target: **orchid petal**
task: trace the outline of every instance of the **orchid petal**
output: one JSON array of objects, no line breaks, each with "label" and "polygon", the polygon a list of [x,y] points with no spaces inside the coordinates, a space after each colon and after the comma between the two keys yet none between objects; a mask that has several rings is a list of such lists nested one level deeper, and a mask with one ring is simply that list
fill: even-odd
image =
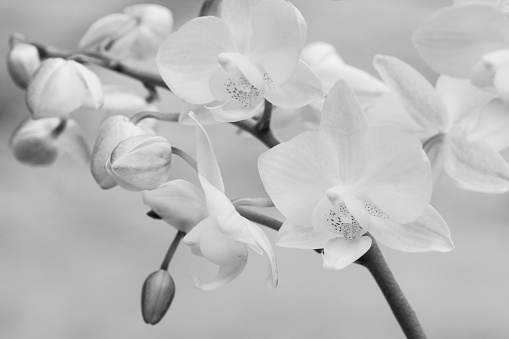
[{"label": "orchid petal", "polygon": [[317,132],[305,132],[288,142],[280,144],[262,154],[258,161],[259,173],[264,186],[277,208],[290,220],[295,223],[311,225],[313,209],[324,196],[327,189],[339,183],[338,175],[331,170],[329,163],[338,163],[337,158],[334,154],[330,157],[323,153]]},{"label": "orchid petal", "polygon": [[365,169],[363,177],[359,183],[359,189],[377,206],[382,209],[385,213],[398,222],[403,223],[411,222],[420,216],[430,201],[432,189],[430,164],[418,139],[394,128],[388,127],[374,127],[371,132],[367,142],[368,152],[367,159],[369,159]]},{"label": "orchid petal", "polygon": [[446,144],[446,158],[444,162],[445,171],[463,188],[475,191],[489,193],[503,193],[509,191],[509,166],[500,154],[492,148],[483,140],[469,140],[459,131],[451,131]]},{"label": "orchid petal", "polygon": [[142,192],[143,203],[148,206],[168,224],[185,233],[189,233],[191,229],[203,220],[208,216],[204,194],[194,185],[187,181],[179,179],[165,183],[154,190]]},{"label": "orchid petal", "polygon": [[493,100],[486,105],[480,114],[478,123],[468,136],[474,140],[483,140],[494,149],[497,151],[501,151],[509,146],[509,108],[499,100]]},{"label": "orchid petal", "polygon": [[209,291],[217,289],[227,284],[236,278],[244,269],[246,265],[247,261],[247,253],[242,259],[238,261],[228,265],[220,266],[218,273],[216,277],[213,281],[205,283],[201,282],[200,278],[195,276],[195,287],[205,291]]},{"label": "orchid petal", "polygon": [[196,117],[202,125],[209,125],[219,123],[214,118],[210,111],[203,105],[195,105],[184,102],[182,102],[181,110],[180,111],[178,123],[185,125],[194,125],[195,123],[193,119],[189,116],[188,112],[193,112]]},{"label": "orchid petal", "polygon": [[253,49],[249,54],[254,63],[260,64],[270,77],[276,84],[281,85],[289,79],[293,72],[298,62],[302,47],[301,44],[301,25],[299,25],[297,13],[294,6],[283,0],[272,0],[268,1],[264,1],[252,9],[251,23],[253,32]]},{"label": "orchid petal", "polygon": [[223,234],[220,230],[213,228],[204,232],[200,238],[200,245],[199,245],[202,256],[209,261],[215,264],[223,266],[237,262],[247,255],[247,244],[234,240]]},{"label": "orchid petal", "polygon": [[263,250],[267,256],[268,262],[268,271],[266,281],[266,287],[271,289],[277,287],[278,283],[278,276],[277,265],[275,256],[274,251],[270,242],[266,234],[256,225],[248,220],[245,220],[245,224],[250,231],[252,236],[256,242]]},{"label": "orchid petal", "polygon": [[259,101],[254,102],[255,105],[245,108],[239,105],[238,101],[231,99],[227,100],[226,102],[216,106],[209,105],[205,106],[210,112],[216,121],[221,122],[234,122],[249,119],[256,115],[260,110],[263,106],[263,100],[260,95]]},{"label": "orchid petal", "polygon": [[329,91],[325,100],[319,129],[320,139],[323,144],[329,146],[333,144],[340,160],[339,165],[339,172],[343,183],[348,184],[354,182],[359,175],[364,164],[364,150],[365,138],[369,129],[369,124],[365,115],[353,91],[345,81],[341,80]]},{"label": "orchid petal", "polygon": [[195,121],[196,145],[196,156],[198,171],[199,175],[204,177],[204,178],[221,192],[225,193],[224,185],[219,166],[209,138],[203,127],[194,115],[190,112],[189,116]]},{"label": "orchid petal", "polygon": [[264,0],[223,0],[222,7],[221,18],[228,26],[232,33],[235,44],[241,52],[246,52],[250,46],[252,34],[251,17],[253,8]]},{"label": "orchid petal", "polygon": [[366,236],[353,240],[348,240],[341,238],[336,238],[329,241],[325,244],[324,251],[322,256],[324,261],[323,268],[331,270],[339,270],[344,268],[354,262],[367,252],[371,246],[372,242],[371,238],[367,236]]},{"label": "orchid petal", "polygon": [[413,42],[424,60],[438,73],[456,77],[467,78],[473,66],[481,59],[482,55],[500,49],[509,47],[509,22],[506,15],[493,5],[472,2],[445,8],[437,12],[416,31],[413,37]]},{"label": "orchid petal", "polygon": [[139,4],[126,7],[124,10],[125,13],[137,19],[140,27],[148,30],[155,35],[163,39],[171,30],[173,26],[173,16],[170,10],[166,7],[155,4]]},{"label": "orchid petal", "polygon": [[509,67],[504,67],[496,72],[494,77],[493,80],[493,85],[495,89],[499,95],[501,100],[507,105],[509,105]]},{"label": "orchid petal", "polygon": [[309,226],[300,226],[287,219],[283,224],[278,233],[278,237],[276,245],[280,247],[303,249],[316,249],[323,248],[328,241],[334,238],[338,237],[338,235],[329,231],[318,231]]},{"label": "orchid petal", "polygon": [[53,58],[43,61],[30,82],[26,94],[26,99],[27,105],[34,119],[49,117],[65,117],[78,108],[83,105],[86,94],[86,88],[76,71],[75,67],[72,67],[70,63],[60,58]]},{"label": "orchid petal", "polygon": [[322,83],[313,71],[300,59],[291,76],[286,82],[279,86],[269,80],[265,88],[264,97],[270,102],[278,107],[287,108],[299,108],[321,99],[324,97],[324,92]]},{"label": "orchid petal", "polygon": [[[214,229],[218,229],[218,226],[215,220],[211,217],[207,217],[202,220],[193,227],[186,235],[182,240],[185,244],[190,246],[194,248],[195,247],[199,248],[200,242],[203,234],[210,230]],[[200,250],[200,255],[202,255],[201,252]]]},{"label": "orchid petal", "polygon": [[85,99],[85,103],[90,107],[97,109],[101,108],[104,103],[104,96],[101,82],[95,73],[91,71],[87,68],[80,64],[76,62],[71,60],[69,64],[76,68],[77,72],[81,77],[88,91],[88,95]]},{"label": "orchid petal", "polygon": [[448,116],[444,105],[433,86],[416,70],[405,62],[394,57],[377,55],[374,60],[374,65],[383,80],[391,89],[397,93],[404,106],[410,115],[422,126],[428,129],[444,129],[448,123]]},{"label": "orchid petal", "polygon": [[214,17],[208,16],[194,19],[184,25],[176,32],[168,36],[161,46],[156,59],[160,73],[164,81],[176,95],[193,104],[204,104],[215,100],[209,88],[209,78],[218,66],[217,55],[223,52],[236,52],[229,29],[221,19]]},{"label": "orchid petal", "polygon": [[68,119],[66,125],[64,132],[58,136],[57,142],[64,152],[70,156],[81,165],[85,166],[89,163],[90,157],[90,150],[86,140],[83,135],[82,131],[79,125],[73,120]]},{"label": "orchid petal", "polygon": [[459,79],[446,76],[440,76],[437,81],[436,90],[441,97],[446,107],[450,120],[450,125],[458,124],[460,123],[465,126],[471,126],[477,123],[480,111],[494,96],[483,91],[470,84],[470,82],[466,79]]},{"label": "orchid petal", "polygon": [[83,50],[98,49],[114,39],[124,32],[127,27],[132,27],[134,24],[134,20],[128,15],[121,13],[115,13],[103,17],[99,19],[91,25],[79,42],[78,47]]},{"label": "orchid petal", "polygon": [[371,226],[370,233],[379,241],[387,246],[400,251],[411,252],[422,252],[433,251],[446,252],[451,251],[454,247],[451,238],[451,233],[445,221],[437,211],[432,206],[428,205],[423,214],[416,220],[410,223],[404,224],[397,224],[394,220],[371,217]]}]

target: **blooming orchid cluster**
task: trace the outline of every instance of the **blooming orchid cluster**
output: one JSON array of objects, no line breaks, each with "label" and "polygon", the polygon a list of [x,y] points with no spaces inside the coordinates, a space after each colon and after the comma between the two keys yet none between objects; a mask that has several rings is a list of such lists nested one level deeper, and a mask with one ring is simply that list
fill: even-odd
[{"label": "blooming orchid cluster", "polygon": [[[204,12],[172,33],[173,19],[170,9],[157,5],[137,5],[95,21],[81,39],[78,53],[53,55],[44,45],[14,35],[7,61],[12,80],[26,92],[26,101],[30,115],[11,136],[10,146],[18,161],[36,166],[49,165],[65,152],[90,167],[93,178],[103,190],[118,186],[129,191],[141,191],[143,203],[150,208],[149,216],[163,220],[179,231],[159,270],[150,275],[144,284],[142,308],[145,322],[154,324],[161,320],[173,298],[175,285],[166,270],[180,240],[195,254],[219,268],[216,278],[205,281],[195,276],[195,287],[211,291],[230,283],[245,270],[250,249],[268,260],[267,288],[276,288],[279,279],[275,251],[262,225],[278,230],[276,246],[318,250],[322,255],[324,269],[338,270],[365,259],[377,250],[376,241],[396,250],[408,252],[449,251],[454,248],[448,224],[430,204],[434,186],[443,170],[462,188],[487,193],[509,192],[509,165],[499,152],[509,146],[509,21],[505,1],[461,1],[435,14],[414,34],[414,42],[425,61],[440,74],[435,87],[409,64],[392,56],[376,55],[373,63],[381,79],[346,63],[331,45],[322,41],[306,45],[307,23],[298,9],[287,0],[223,0],[219,18]],[[258,171],[268,197],[262,198],[229,199],[211,140],[203,125],[233,123],[271,148],[258,157]],[[156,125],[162,121],[193,125],[196,139],[195,158],[183,151],[177,139],[159,135]],[[84,107],[105,112],[91,152],[72,114]],[[149,92],[146,97],[116,85],[104,85],[89,64],[110,69],[139,80]],[[180,112],[169,113],[156,106],[159,87],[168,89],[182,102]],[[171,166],[176,155],[195,169],[197,184],[172,176]],[[284,128],[289,121],[301,121],[306,131],[280,143],[271,127]],[[142,59],[155,61],[160,74],[152,74],[130,66],[129,61]],[[285,219],[281,222],[250,207],[275,207]],[[203,9],[213,1],[206,0]]]}]

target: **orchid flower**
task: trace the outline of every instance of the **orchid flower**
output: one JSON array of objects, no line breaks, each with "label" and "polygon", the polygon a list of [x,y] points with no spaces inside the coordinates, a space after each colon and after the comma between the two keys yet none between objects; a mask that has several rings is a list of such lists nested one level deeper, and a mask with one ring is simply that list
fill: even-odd
[{"label": "orchid flower", "polygon": [[196,125],[196,149],[198,172],[199,179],[204,193],[190,183],[184,182],[164,184],[156,190],[144,193],[144,202],[171,224],[181,230],[189,232],[182,241],[190,246],[193,253],[219,266],[217,277],[211,282],[203,283],[196,276],[195,281],[195,286],[206,291],[216,289],[230,282],[242,272],[246,265],[249,247],[259,254],[266,253],[269,263],[268,276],[266,282],[267,288],[273,288],[277,286],[277,268],[274,253],[270,243],[264,232],[254,223],[240,215],[226,195],[220,170],[208,136],[196,117],[191,113]]},{"label": "orchid flower", "polygon": [[127,7],[124,9],[124,13],[116,13],[105,16],[93,23],[79,42],[80,49],[95,49],[103,52],[105,51],[117,58],[132,58],[141,60],[154,57],[160,45],[166,36],[170,33],[173,26],[173,17],[171,12],[168,8],[154,4],[140,4]]},{"label": "orchid flower", "polygon": [[432,68],[439,73],[454,77],[469,78],[474,85],[485,90],[498,94],[505,104],[509,105],[509,20],[503,8],[507,9],[507,1],[502,1],[498,5],[496,1],[473,2],[465,1],[460,4],[440,10],[425,22],[414,34],[413,40],[423,59]]},{"label": "orchid flower", "polygon": [[498,152],[509,145],[509,117],[502,104],[495,102],[484,108],[493,96],[473,86],[465,79],[456,79],[440,75],[435,89],[423,76],[410,66],[397,58],[385,56],[376,56],[374,63],[375,67],[393,92],[381,98],[370,111],[370,122],[379,125],[396,125],[420,137],[424,141],[424,147],[433,162],[435,179],[437,179],[442,169],[463,188],[476,191],[490,193],[505,192],[509,190],[509,166]]},{"label": "orchid flower", "polygon": [[324,269],[342,269],[361,257],[371,247],[372,239],[365,233],[370,232],[373,237],[388,246],[398,250],[413,252],[432,251],[450,251],[453,247],[448,226],[438,212],[429,205],[432,190],[430,164],[422,150],[418,139],[392,127],[371,127],[352,90],[345,81],[338,81],[328,94],[324,104],[319,131],[308,131],[269,150],[260,156],[258,165],[261,178],[265,188],[277,208],[287,218],[280,229],[277,246],[305,249],[323,248]]},{"label": "orchid flower", "polygon": [[[338,80],[342,79],[347,81],[354,91],[364,110],[371,106],[381,94],[390,91],[383,82],[366,72],[345,63],[334,47],[330,44],[323,42],[315,42],[305,46],[302,51],[301,58],[317,75],[323,84],[325,92],[328,92]],[[317,130],[320,122],[320,115],[323,108],[323,104],[324,100],[320,100],[302,108],[297,112],[290,110],[278,110],[283,112],[274,115],[273,126],[284,125],[297,117],[303,120],[307,128]]]},{"label": "orchid flower", "polygon": [[188,22],[164,41],[158,53],[157,62],[161,76],[173,93],[190,104],[201,105],[205,104],[217,121],[237,121],[253,117],[264,98],[276,106],[287,108],[296,108],[304,106],[323,97],[323,88],[321,82],[309,67],[299,58],[305,39],[307,27],[299,11],[289,2],[282,0],[224,0],[222,7],[222,19],[211,16],[196,18]]}]

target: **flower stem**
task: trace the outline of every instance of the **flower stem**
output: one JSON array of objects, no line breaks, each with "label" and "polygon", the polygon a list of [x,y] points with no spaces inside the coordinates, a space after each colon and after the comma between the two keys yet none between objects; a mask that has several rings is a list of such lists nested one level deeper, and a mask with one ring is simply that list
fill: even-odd
[{"label": "flower stem", "polygon": [[160,268],[163,270],[168,270],[169,264],[170,263],[175,252],[181,240],[185,235],[185,233],[186,232],[178,231],[168,250],[162,263]]},{"label": "flower stem", "polygon": [[200,9],[199,14],[198,16],[200,17],[204,16],[211,15],[211,13],[214,9],[215,5],[217,8],[218,4],[216,3],[220,2],[217,0],[204,0]]},{"label": "flower stem", "polygon": [[270,122],[272,114],[272,110],[273,106],[269,101],[265,100],[263,113],[260,119],[256,124],[256,131],[262,135],[270,130]]},{"label": "flower stem", "polygon": [[355,263],[362,265],[367,268],[372,275],[382,292],[392,311],[403,331],[408,339],[426,339],[426,336],[416,315],[403,293],[382,254],[374,238],[372,238],[373,242],[371,248]]},{"label": "flower stem", "polygon": [[184,151],[176,147],[172,146],[172,153],[175,154],[180,157],[188,164],[197,172],[198,172],[196,159],[195,160]]},{"label": "flower stem", "polygon": [[235,207],[236,208],[242,206],[264,207],[274,207],[274,203],[272,201],[269,197],[266,197],[262,198],[241,198],[233,199],[232,202]]}]

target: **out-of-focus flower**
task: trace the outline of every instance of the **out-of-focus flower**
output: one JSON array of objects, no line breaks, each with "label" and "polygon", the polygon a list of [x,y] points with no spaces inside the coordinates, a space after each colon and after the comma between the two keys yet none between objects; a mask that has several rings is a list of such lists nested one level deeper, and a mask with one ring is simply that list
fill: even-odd
[{"label": "out-of-focus flower", "polygon": [[496,5],[499,9],[503,10],[506,14],[509,12],[509,0],[454,0],[454,4],[458,4],[470,2],[483,2],[492,4]]},{"label": "out-of-focus flower", "polygon": [[353,92],[346,82],[339,81],[329,92],[325,101],[319,131],[308,131],[265,152],[259,159],[259,171],[264,186],[275,205],[286,219],[279,232],[277,246],[307,249],[323,248],[324,269],[341,269],[358,259],[371,247],[372,239],[364,234],[369,231],[377,240],[394,249],[413,252],[430,251],[448,251],[453,248],[448,227],[443,219],[429,204],[432,188],[430,166],[418,139],[392,127],[370,127],[366,118]]},{"label": "out-of-focus flower", "polygon": [[90,70],[78,63],[72,60],[65,60],[61,58],[51,58],[45,60],[37,70],[29,84],[26,94],[26,103],[34,119],[50,117],[66,117],[73,111],[84,105],[97,109],[101,107],[103,103],[103,94],[101,82],[97,76]]},{"label": "out-of-focus flower", "polygon": [[116,146],[112,152],[109,160],[106,165],[106,169],[108,172],[122,188],[133,191],[150,190],[154,189],[166,182],[170,174],[172,154],[172,148],[169,142],[163,136],[141,135],[132,136],[122,141]]},{"label": "out-of-focus flower", "polygon": [[274,252],[266,235],[259,227],[239,214],[231,202],[226,196],[220,170],[207,134],[199,122],[195,119],[197,140],[196,147],[197,161],[199,178],[204,194],[192,184],[181,180],[164,184],[156,190],[143,193],[145,203],[149,206],[168,223],[180,230],[188,232],[182,241],[190,246],[193,253],[206,259],[212,263],[220,266],[216,277],[212,282],[203,283],[196,276],[195,281],[195,286],[206,291],[216,289],[235,279],[244,270],[247,260],[249,247],[259,254],[266,253],[269,263],[268,276],[266,282],[266,287],[273,288],[277,285],[277,270]]},{"label": "out-of-focus flower", "polygon": [[[470,78],[473,84],[481,88],[498,94],[505,103],[509,105],[509,20],[506,13],[495,5],[493,1],[475,2],[465,1],[460,4],[440,10],[427,20],[414,34],[413,41],[425,62],[438,73],[461,78]],[[508,6],[504,1],[503,6]]]},{"label": "out-of-focus flower", "polygon": [[[366,72],[362,70],[346,64],[334,47],[330,44],[323,42],[315,42],[304,47],[302,51],[301,58],[316,74],[322,82],[326,93],[332,88],[337,81],[342,79],[349,83],[358,98],[363,109],[370,107],[379,96],[389,91],[383,82]],[[296,119],[301,119],[308,129],[318,130],[324,100],[319,100],[305,107],[301,108],[297,111],[291,110],[284,110],[278,109],[278,114],[274,115],[273,120],[274,127],[285,125],[290,121]]]},{"label": "out-of-focus flower", "polygon": [[45,166],[50,165],[56,161],[61,155],[65,153],[69,155],[82,165],[87,165],[89,158],[89,150],[78,124],[73,119],[63,120],[56,118],[52,118],[33,120],[27,117],[18,127],[14,132],[10,140],[10,146],[16,159],[22,163],[34,166]]},{"label": "out-of-focus flower", "polygon": [[145,130],[129,121],[127,117],[119,115],[115,115],[108,118],[101,124],[92,153],[91,160],[91,171],[94,178],[101,188],[106,189],[116,186],[117,184],[113,177],[109,174],[105,167],[115,147],[122,141],[132,136],[146,134]]},{"label": "out-of-focus flower", "polygon": [[155,325],[163,318],[170,306],[175,294],[175,284],[173,279],[167,270],[159,269],[148,276],[143,285],[142,290],[141,302],[143,319],[148,324]]},{"label": "out-of-focus flower", "polygon": [[22,89],[26,89],[31,78],[35,71],[37,70],[41,63],[39,54],[37,48],[33,45],[21,42],[14,42],[13,46],[9,51],[7,57],[7,68],[12,80]]},{"label": "out-of-focus flower", "polygon": [[125,58],[146,59],[155,56],[160,45],[166,36],[170,33],[173,26],[173,17],[171,11],[165,7],[153,4],[142,4],[130,6],[124,9],[124,13],[117,13],[108,15],[93,23],[80,41],[79,46],[82,49],[88,49],[97,50],[108,53],[117,58]]},{"label": "out-of-focus flower", "polygon": [[456,181],[462,188],[483,192],[497,193],[509,191],[509,166],[498,152],[509,145],[509,112],[505,111],[500,103],[495,102],[484,108],[493,96],[473,86],[465,79],[456,79],[445,76],[439,77],[435,89],[423,76],[410,66],[397,58],[385,56],[376,56],[374,63],[375,67],[393,92],[380,99],[370,112],[370,121],[376,125],[394,125],[420,137],[429,156],[433,162],[435,176],[439,175],[443,166],[448,175]]},{"label": "out-of-focus flower", "polygon": [[307,28],[301,14],[291,3],[281,0],[260,0],[250,1],[224,0],[222,8],[222,19],[211,16],[196,18],[188,22],[164,41],[158,53],[157,62],[161,76],[173,92],[188,103],[199,105],[205,104],[217,121],[236,121],[251,118],[262,104],[264,98],[279,107],[295,108],[304,106],[323,97],[323,88],[321,82],[308,66],[299,59],[305,38]]}]

